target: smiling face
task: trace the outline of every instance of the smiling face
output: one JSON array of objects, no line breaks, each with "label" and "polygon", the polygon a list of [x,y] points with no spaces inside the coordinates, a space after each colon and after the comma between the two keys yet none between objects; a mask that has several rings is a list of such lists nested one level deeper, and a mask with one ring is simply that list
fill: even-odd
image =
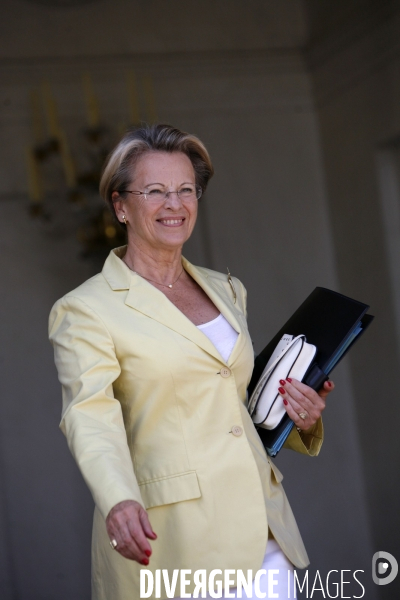
[{"label": "smiling face", "polygon": [[[192,233],[197,218],[198,200],[182,201],[176,193],[169,194],[166,200],[156,201],[148,196],[147,201],[143,195],[126,194],[126,199],[121,199],[117,192],[113,192],[113,199],[117,217],[122,223],[124,214],[127,221],[128,239],[144,249],[155,250],[176,250],[182,247]],[[146,192],[153,190],[159,190],[175,192],[184,188],[186,184],[195,185],[195,173],[190,159],[182,152],[150,151],[140,157],[132,171],[132,178],[127,190]]]}]

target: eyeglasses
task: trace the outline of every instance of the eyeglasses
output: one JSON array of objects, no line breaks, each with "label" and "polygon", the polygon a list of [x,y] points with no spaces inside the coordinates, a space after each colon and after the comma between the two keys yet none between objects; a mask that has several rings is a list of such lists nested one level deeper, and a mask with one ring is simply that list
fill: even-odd
[{"label": "eyeglasses", "polygon": [[176,193],[181,201],[182,202],[189,202],[199,200],[202,195],[202,188],[198,186],[190,184],[188,184],[176,191],[168,191],[158,188],[154,188],[148,191],[144,191],[118,190],[118,193],[129,193],[135,195],[143,195],[146,201],[156,204],[164,203],[172,193]]}]

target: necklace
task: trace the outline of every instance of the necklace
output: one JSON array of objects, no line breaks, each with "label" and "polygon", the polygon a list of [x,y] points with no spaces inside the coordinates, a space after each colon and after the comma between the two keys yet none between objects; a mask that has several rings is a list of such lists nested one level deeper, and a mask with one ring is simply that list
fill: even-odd
[{"label": "necklace", "polygon": [[184,270],[183,267],[179,275],[175,281],[173,283],[169,284],[164,284],[153,280],[142,275],[135,271],[136,273],[148,281],[164,287],[167,287],[171,289],[177,282],[181,276]]},{"label": "necklace", "polygon": [[[134,270],[134,272],[138,274],[141,277],[147,280],[148,281],[164,287],[168,287],[168,288],[172,289],[173,285],[175,285],[181,276],[184,270],[182,266],[182,269],[179,275],[175,281],[170,284],[164,284],[151,279],[146,277]],[[128,263],[124,260],[125,263],[127,264]]]}]

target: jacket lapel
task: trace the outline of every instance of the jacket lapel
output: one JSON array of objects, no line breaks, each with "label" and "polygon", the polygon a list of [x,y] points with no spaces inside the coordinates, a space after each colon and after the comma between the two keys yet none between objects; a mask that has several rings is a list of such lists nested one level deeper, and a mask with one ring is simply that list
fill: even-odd
[{"label": "jacket lapel", "polygon": [[182,258],[182,263],[185,269],[206,293],[225,318],[238,333],[239,335],[227,363],[228,365],[232,366],[241,351],[245,340],[244,329],[247,329],[247,325],[240,322],[246,316],[239,317],[240,313],[233,303],[233,293],[226,277],[226,281],[215,277],[210,277],[205,269],[194,266],[184,258]]},{"label": "jacket lapel", "polygon": [[[214,345],[181,311],[172,304],[164,294],[144,279],[129,269],[121,259],[125,251],[125,246],[112,250],[104,265],[102,273],[113,290],[128,290],[125,300],[125,304],[147,316],[159,322],[189,339],[222,363],[224,362]],[[185,269],[207,294],[215,305],[232,326],[240,334],[227,364],[232,364],[242,341],[243,336],[241,327],[234,312],[230,307],[232,300],[228,296],[224,286],[211,281],[205,270],[193,266],[186,259],[182,258],[182,264]]]}]

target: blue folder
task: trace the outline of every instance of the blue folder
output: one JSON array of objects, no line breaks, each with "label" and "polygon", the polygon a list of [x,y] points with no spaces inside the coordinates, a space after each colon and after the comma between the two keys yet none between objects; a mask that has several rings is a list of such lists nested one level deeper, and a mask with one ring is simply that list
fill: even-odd
[{"label": "blue folder", "polygon": [[[248,389],[248,393],[250,397],[269,359],[278,343],[284,334],[296,336],[301,334],[306,336],[307,342],[317,347],[317,353],[315,359],[309,368],[302,381],[317,391],[321,388],[331,372],[371,323],[374,317],[366,313],[370,306],[323,287],[317,287],[306,299],[264,349],[256,358],[253,373]],[[271,430],[258,427],[258,432],[268,454],[273,457],[277,454],[284,444],[295,423],[286,414],[277,427]]]}]

